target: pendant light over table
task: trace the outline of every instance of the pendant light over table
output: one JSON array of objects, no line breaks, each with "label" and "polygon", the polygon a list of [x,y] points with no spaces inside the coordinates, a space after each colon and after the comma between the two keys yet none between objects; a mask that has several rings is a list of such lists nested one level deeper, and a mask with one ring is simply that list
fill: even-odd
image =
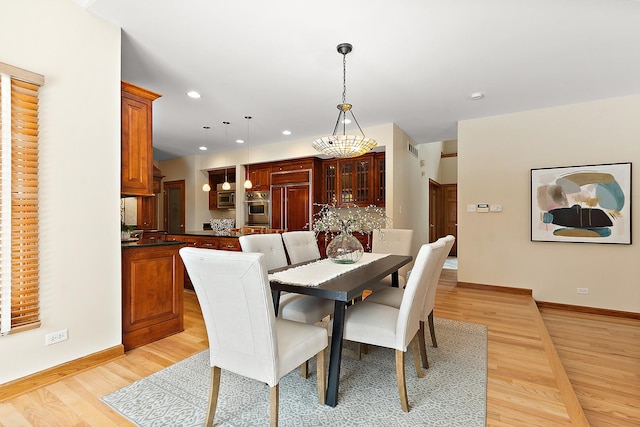
[{"label": "pendant light over table", "polygon": [[[364,133],[354,115],[352,109],[352,105],[346,102],[346,55],[352,51],[352,45],[348,43],[342,43],[337,46],[337,51],[343,55],[343,84],[342,103],[337,105],[339,112],[335,127],[332,135],[316,139],[312,144],[313,148],[331,157],[342,158],[350,158],[359,156],[373,149],[377,144],[374,139],[365,137]],[[353,120],[357,126],[361,135],[346,135],[346,124],[351,122],[347,118],[347,113],[350,113]],[[342,133],[338,133],[338,127],[342,122]]]}]

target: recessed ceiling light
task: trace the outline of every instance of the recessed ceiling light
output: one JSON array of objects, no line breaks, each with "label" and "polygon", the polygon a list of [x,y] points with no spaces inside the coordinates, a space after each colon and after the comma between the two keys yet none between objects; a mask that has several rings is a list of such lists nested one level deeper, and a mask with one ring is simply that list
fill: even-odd
[{"label": "recessed ceiling light", "polygon": [[241,139],[237,139],[235,142],[239,144],[243,144],[245,141]]},{"label": "recessed ceiling light", "polygon": [[479,100],[485,97],[484,93],[480,92],[475,92],[470,95],[470,99],[473,100]]},{"label": "recessed ceiling light", "polygon": [[192,91],[187,92],[186,95],[193,99],[200,99],[202,96],[199,92],[195,91],[192,90]]},{"label": "recessed ceiling light", "polygon": [[285,130],[281,132],[283,133],[281,134],[286,135],[291,135],[292,132],[289,130]]},{"label": "recessed ceiling light", "polygon": [[205,146],[201,146],[200,145],[199,150],[206,151],[208,148]]}]

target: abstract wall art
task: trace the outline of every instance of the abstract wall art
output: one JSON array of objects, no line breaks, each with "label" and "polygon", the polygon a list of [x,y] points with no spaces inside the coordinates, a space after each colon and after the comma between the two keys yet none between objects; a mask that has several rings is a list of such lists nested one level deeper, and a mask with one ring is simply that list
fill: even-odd
[{"label": "abstract wall art", "polygon": [[631,244],[631,163],[608,164],[531,169],[531,241]]}]

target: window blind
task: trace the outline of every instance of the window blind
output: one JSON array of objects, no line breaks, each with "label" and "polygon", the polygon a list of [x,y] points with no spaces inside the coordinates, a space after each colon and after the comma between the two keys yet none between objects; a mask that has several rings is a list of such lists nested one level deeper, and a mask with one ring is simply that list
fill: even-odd
[{"label": "window blind", "polygon": [[41,76],[0,62],[0,130],[2,137],[0,148],[0,324],[0,334],[4,335],[10,333],[39,326],[39,257],[38,214],[38,91],[45,79]]}]

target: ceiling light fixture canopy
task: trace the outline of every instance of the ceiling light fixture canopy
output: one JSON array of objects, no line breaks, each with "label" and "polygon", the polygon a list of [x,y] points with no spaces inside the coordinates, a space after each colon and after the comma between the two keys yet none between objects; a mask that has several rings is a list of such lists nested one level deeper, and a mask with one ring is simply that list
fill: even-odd
[{"label": "ceiling light fixture canopy", "polygon": [[[225,165],[225,179],[223,184],[222,185],[222,189],[225,190],[230,190],[231,186],[229,182],[228,181],[227,172],[227,168]],[[231,123],[227,121],[222,122],[225,126],[225,150],[228,136],[228,125]]]},{"label": "ceiling light fixture canopy", "polygon": [[[348,158],[357,157],[366,153],[378,145],[374,139],[366,137],[352,111],[352,105],[346,102],[346,55],[352,51],[352,45],[348,43],[342,43],[337,46],[337,51],[343,55],[343,84],[342,103],[337,105],[339,112],[335,127],[332,135],[316,139],[312,144],[313,148],[326,155],[339,158]],[[346,124],[351,122],[347,118],[347,113],[349,113],[359,129],[361,135],[346,135]],[[338,127],[342,123],[342,133],[338,133]]]},{"label": "ceiling light fixture canopy", "polygon": [[[248,167],[245,167],[246,173],[246,179],[244,183],[244,188],[247,189],[251,189],[253,186],[252,182],[249,178],[249,172]],[[247,121],[247,139],[246,137],[247,144],[247,148],[248,158],[249,156],[249,122],[252,117],[250,116],[244,116],[244,117]]]}]

